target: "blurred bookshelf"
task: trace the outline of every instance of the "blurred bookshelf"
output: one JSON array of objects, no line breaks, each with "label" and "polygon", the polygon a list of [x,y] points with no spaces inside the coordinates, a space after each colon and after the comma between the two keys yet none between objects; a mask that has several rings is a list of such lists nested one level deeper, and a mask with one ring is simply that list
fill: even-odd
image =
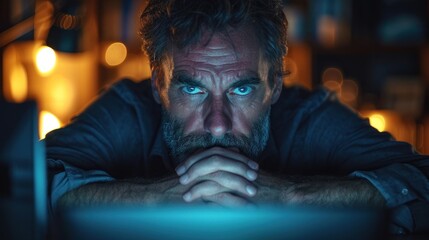
[{"label": "blurred bookshelf", "polygon": [[429,0],[381,0],[377,1],[367,0],[284,0],[286,14],[289,24],[289,54],[285,61],[286,68],[291,72],[290,76],[285,78],[285,84],[300,85],[312,89],[323,86],[337,93],[339,99],[345,104],[373,122],[378,122],[382,116],[382,127],[378,130],[389,131],[398,140],[410,142],[420,152],[429,153],[429,103],[428,99],[429,69]]}]

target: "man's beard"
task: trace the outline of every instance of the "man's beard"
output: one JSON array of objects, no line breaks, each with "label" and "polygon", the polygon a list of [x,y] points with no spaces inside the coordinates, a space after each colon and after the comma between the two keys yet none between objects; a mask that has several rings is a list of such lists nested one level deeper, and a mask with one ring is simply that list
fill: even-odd
[{"label": "man's beard", "polygon": [[162,128],[164,140],[170,152],[171,156],[176,163],[182,162],[192,154],[199,150],[206,149],[217,146],[227,148],[237,148],[241,153],[254,160],[257,160],[266,146],[269,137],[270,121],[270,107],[262,114],[253,125],[251,129],[250,137],[244,136],[235,136],[231,133],[227,133],[221,138],[215,138],[209,133],[198,135],[192,135],[192,134],[185,136],[184,133],[183,123],[173,117],[163,108],[162,111]]}]

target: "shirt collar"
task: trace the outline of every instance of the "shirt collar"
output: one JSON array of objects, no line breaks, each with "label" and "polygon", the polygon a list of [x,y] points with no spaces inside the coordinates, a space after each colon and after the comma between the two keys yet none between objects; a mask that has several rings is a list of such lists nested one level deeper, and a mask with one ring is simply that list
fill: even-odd
[{"label": "shirt collar", "polygon": [[149,159],[152,160],[157,160],[161,159],[166,169],[170,171],[174,171],[176,165],[172,160],[169,154],[168,148],[167,147],[163,138],[162,129],[161,125],[160,125],[157,130],[153,144],[149,154]]},{"label": "shirt collar", "polygon": [[261,168],[269,168],[274,165],[279,159],[279,151],[272,133],[272,130],[270,129],[269,137],[265,148],[258,160],[259,165],[260,163]]}]

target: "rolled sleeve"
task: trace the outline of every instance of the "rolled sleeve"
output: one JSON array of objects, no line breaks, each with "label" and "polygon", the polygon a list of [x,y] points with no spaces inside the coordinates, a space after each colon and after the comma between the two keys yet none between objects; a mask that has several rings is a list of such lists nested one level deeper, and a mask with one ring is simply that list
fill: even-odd
[{"label": "rolled sleeve", "polygon": [[[404,228],[408,231],[412,231],[414,227],[414,223],[410,209],[404,204],[417,200],[422,200],[429,201],[429,181],[417,168],[409,164],[392,164],[392,165],[372,171],[356,171],[350,174],[354,177],[365,178],[378,189],[386,201],[386,206],[393,211],[391,211],[392,222],[396,225]],[[402,233],[399,230],[393,232]]]},{"label": "rolled sleeve", "polygon": [[372,171],[356,171],[351,174],[351,176],[364,178],[371,182],[380,192],[386,200],[387,207],[394,208],[411,201],[418,199],[422,199],[429,200],[429,183],[426,177],[415,167],[409,164],[394,164]]},{"label": "rolled sleeve", "polygon": [[103,182],[116,180],[107,173],[101,170],[83,170],[75,167],[62,161],[58,160],[50,160],[55,162],[56,165],[62,165],[64,171],[59,172],[53,175],[51,182],[51,188],[50,201],[52,209],[56,209],[57,204],[59,199],[67,192],[89,183],[98,182]]}]

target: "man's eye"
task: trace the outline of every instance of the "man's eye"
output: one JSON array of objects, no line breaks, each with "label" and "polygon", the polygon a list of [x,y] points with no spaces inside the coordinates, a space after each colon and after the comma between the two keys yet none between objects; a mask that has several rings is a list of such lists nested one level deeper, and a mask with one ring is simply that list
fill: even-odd
[{"label": "man's eye", "polygon": [[253,90],[253,88],[249,86],[240,86],[242,87],[238,87],[232,90],[231,93],[234,94],[238,95],[243,96],[250,94]]},{"label": "man's eye", "polygon": [[192,86],[184,86],[183,88],[182,86],[182,91],[187,94],[192,95],[200,94],[204,94],[205,92],[204,90],[198,87]]}]

